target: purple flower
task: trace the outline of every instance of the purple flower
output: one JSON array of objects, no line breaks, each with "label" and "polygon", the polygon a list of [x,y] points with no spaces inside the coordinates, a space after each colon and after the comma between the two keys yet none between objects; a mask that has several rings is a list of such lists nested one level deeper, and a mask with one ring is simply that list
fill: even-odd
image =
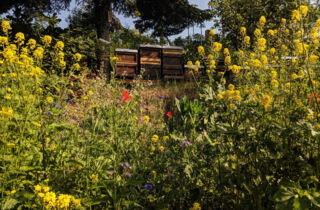
[{"label": "purple flower", "polygon": [[127,178],[131,178],[132,176],[132,174],[128,172],[126,172],[125,174],[124,172],[124,177]]},{"label": "purple flower", "polygon": [[56,105],[55,107],[56,109],[60,109],[62,107],[60,105]]},{"label": "purple flower", "polygon": [[49,115],[53,113],[49,111],[46,113],[49,114]]},{"label": "purple flower", "polygon": [[191,142],[187,140],[188,141],[183,141],[181,144],[182,147],[186,147],[190,146]]},{"label": "purple flower", "polygon": [[151,190],[153,189],[153,186],[150,184],[144,184],[144,186],[142,186],[146,189]]},{"label": "purple flower", "polygon": [[130,164],[127,162],[124,162],[120,163],[120,166],[124,169],[131,169],[132,168]]},{"label": "purple flower", "polygon": [[72,99],[68,99],[67,102],[69,103],[73,103],[73,100]]},{"label": "purple flower", "polygon": [[162,99],[166,98],[162,95],[157,96],[160,98],[158,99]]}]

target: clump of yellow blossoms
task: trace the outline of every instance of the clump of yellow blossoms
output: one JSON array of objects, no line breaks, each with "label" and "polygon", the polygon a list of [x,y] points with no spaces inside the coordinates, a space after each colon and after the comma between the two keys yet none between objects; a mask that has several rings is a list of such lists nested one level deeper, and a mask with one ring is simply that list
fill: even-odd
[{"label": "clump of yellow blossoms", "polygon": [[66,194],[60,194],[57,196],[55,192],[50,191],[50,187],[46,186],[44,186],[36,185],[34,188],[37,194],[38,198],[42,201],[45,208],[48,209],[65,209],[70,208],[70,209],[79,207],[82,205],[81,204],[80,200],[75,198],[74,196]]}]

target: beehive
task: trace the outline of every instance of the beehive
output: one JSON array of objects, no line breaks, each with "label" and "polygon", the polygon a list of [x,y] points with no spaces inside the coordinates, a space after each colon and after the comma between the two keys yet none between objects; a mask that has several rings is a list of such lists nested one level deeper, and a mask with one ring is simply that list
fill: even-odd
[{"label": "beehive", "polygon": [[184,74],[183,67],[183,48],[179,47],[171,46],[164,46],[162,50],[162,74],[164,77],[171,76],[181,76]]},{"label": "beehive", "polygon": [[162,47],[158,45],[140,45],[139,50],[139,61],[140,71],[139,73],[145,78],[161,78],[161,74],[162,70],[161,67],[162,63],[161,61]]},{"label": "beehive", "polygon": [[132,77],[136,76],[136,75],[138,71],[138,52],[137,50],[127,49],[122,49],[118,48],[115,50],[117,59],[116,64],[115,76],[119,76]]}]

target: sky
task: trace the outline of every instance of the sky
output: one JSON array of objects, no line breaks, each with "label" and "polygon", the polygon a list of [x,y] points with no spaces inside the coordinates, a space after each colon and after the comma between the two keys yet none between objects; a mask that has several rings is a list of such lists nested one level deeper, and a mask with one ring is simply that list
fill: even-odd
[{"label": "sky", "polygon": [[[69,11],[67,10],[60,12],[60,17],[62,20],[59,25],[59,26],[64,28],[67,27],[68,22],[67,24],[66,20],[71,10],[75,8],[76,6],[75,0],[72,0],[72,2],[70,6]],[[132,18],[124,17],[123,15],[119,14],[117,14],[117,16],[120,20],[123,26],[131,28],[134,28],[133,20]],[[188,0],[190,4],[196,5],[198,8],[203,9],[208,9],[208,4],[210,0]],[[206,26],[202,29],[202,34],[204,34],[206,29],[210,29],[213,25],[213,21],[207,21],[203,24]],[[191,35],[194,33],[201,33],[201,29],[199,27],[195,26],[194,28],[192,27],[189,28],[189,34]],[[177,38],[175,37],[181,36],[185,37],[188,36],[188,29],[187,29],[180,34],[173,36],[169,37],[172,39]]]}]

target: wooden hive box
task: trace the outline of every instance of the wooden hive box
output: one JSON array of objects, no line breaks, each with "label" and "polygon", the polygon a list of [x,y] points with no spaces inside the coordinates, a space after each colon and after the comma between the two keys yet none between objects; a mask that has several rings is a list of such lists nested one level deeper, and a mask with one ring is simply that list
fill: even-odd
[{"label": "wooden hive box", "polygon": [[122,49],[118,48],[114,51],[116,52],[116,57],[118,58],[116,62],[116,70],[115,74],[116,76],[135,77],[138,72],[138,52],[137,50],[129,49]]},{"label": "wooden hive box", "polygon": [[164,77],[173,76],[180,76],[184,74],[183,61],[183,48],[179,47],[171,46],[164,46],[162,50],[162,73]]},{"label": "wooden hive box", "polygon": [[161,61],[162,47],[158,45],[140,45],[139,50],[139,61],[140,71],[139,73],[145,78],[160,78],[161,76],[162,68],[161,70],[162,63]]}]

